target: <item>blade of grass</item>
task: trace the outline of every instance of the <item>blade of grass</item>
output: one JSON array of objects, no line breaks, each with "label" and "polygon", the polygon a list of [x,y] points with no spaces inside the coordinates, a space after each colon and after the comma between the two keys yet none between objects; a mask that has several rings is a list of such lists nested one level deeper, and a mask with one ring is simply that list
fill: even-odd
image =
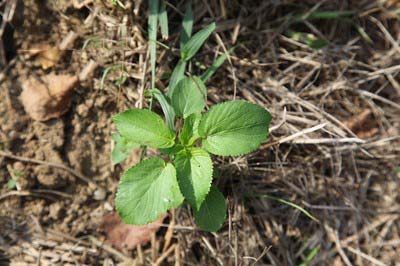
[{"label": "blade of grass", "polygon": [[171,97],[174,89],[176,85],[184,76],[185,71],[187,62],[181,59],[182,60],[179,60],[172,73],[171,76],[167,93],[166,93],[168,97]]},{"label": "blade of grass", "polygon": [[168,18],[166,10],[165,0],[160,0],[160,8],[158,16],[158,18],[161,30],[162,37],[163,39],[167,39],[169,35],[168,24]]},{"label": "blade of grass", "polygon": [[274,196],[266,194],[246,194],[245,197],[250,198],[250,197],[261,198],[266,198],[274,200],[286,205],[293,207],[300,211],[312,220],[318,223],[320,221],[309,212],[300,206],[296,204]]},{"label": "blade of grass", "polygon": [[307,20],[323,19],[322,20],[336,19],[353,16],[357,12],[350,10],[346,10],[344,11],[317,11],[309,12],[302,14],[297,15],[293,16],[294,22],[299,22]]},{"label": "blade of grass", "polygon": [[99,36],[94,36],[92,37],[91,37],[85,40],[84,45],[83,43],[82,50],[83,50],[87,48],[89,44],[93,42],[95,47],[98,47],[100,45],[101,41]]},{"label": "blade of grass", "polygon": [[189,0],[186,7],[185,15],[182,22],[182,27],[180,37],[180,48],[182,49],[185,44],[187,43],[190,38],[192,33],[193,23],[193,17],[192,4],[192,0]]},{"label": "blade of grass", "polygon": [[309,19],[337,19],[343,17],[348,17],[353,15],[357,12],[349,10],[344,10],[346,11],[320,11],[312,12],[308,18]]},{"label": "blade of grass", "polygon": [[149,0],[149,6],[150,8],[148,20],[148,24],[149,44],[150,54],[151,76],[151,88],[154,88],[155,82],[155,73],[156,55],[156,51],[157,31],[157,27],[159,8],[159,0]]},{"label": "blade of grass", "polygon": [[102,76],[100,83],[100,89],[103,89],[105,80],[110,71],[119,69],[123,69],[123,66],[119,65],[113,65],[115,66],[110,66],[105,69]]},{"label": "blade of grass", "polygon": [[175,114],[174,110],[171,105],[168,101],[167,99],[161,91],[157,89],[153,89],[146,92],[147,93],[148,93],[155,96],[155,97],[160,104],[164,114],[166,118],[166,121],[168,126],[171,130],[175,131]]},{"label": "blade of grass", "polygon": [[322,39],[318,38],[312,34],[311,33],[307,33],[292,31],[290,30],[286,32],[286,34],[287,36],[297,41],[304,43],[309,47],[316,50],[320,49],[328,45],[329,45],[329,41]]},{"label": "blade of grass", "polygon": [[203,44],[205,42],[215,29],[216,27],[215,23],[212,23],[192,36],[182,48],[181,51],[181,58],[186,61],[189,61],[197,52]]},{"label": "blade of grass", "polygon": [[225,53],[219,56],[209,68],[201,75],[201,79],[204,83],[215,73],[218,68],[222,65],[229,55],[236,47],[235,45],[234,47],[230,48],[227,53]]},{"label": "blade of grass", "polygon": [[302,263],[301,262],[300,266],[308,266],[309,264],[312,260],[317,254],[319,250],[320,246],[317,246],[313,248]]}]

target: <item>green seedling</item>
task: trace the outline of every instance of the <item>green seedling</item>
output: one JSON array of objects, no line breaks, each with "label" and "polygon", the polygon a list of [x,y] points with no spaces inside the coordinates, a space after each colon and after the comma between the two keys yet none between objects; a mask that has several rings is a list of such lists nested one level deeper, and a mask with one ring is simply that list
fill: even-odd
[{"label": "green seedling", "polygon": [[121,75],[120,76],[115,82],[116,85],[118,86],[122,86],[125,82],[127,79],[127,75],[123,72],[124,70],[124,66],[122,65],[113,65],[115,66],[110,66],[106,68],[103,72],[103,74],[100,83],[100,89],[102,89],[104,88],[104,84],[107,77],[110,72],[113,71],[117,70],[122,71]]},{"label": "green seedling", "polygon": [[118,0],[110,0],[110,1],[112,5],[117,6],[117,5],[124,9],[126,9],[125,5],[120,1]]},{"label": "green seedling", "polygon": [[299,41],[306,44],[309,47],[313,49],[317,50],[321,49],[329,44],[330,43],[326,40],[318,38],[314,35],[310,33],[297,32],[293,31],[287,31],[287,35],[291,38],[297,41]]},{"label": "green seedling", "polygon": [[128,224],[141,225],[153,222],[169,209],[178,207],[186,200],[192,207],[195,220],[198,226],[207,231],[217,231],[225,221],[226,213],[226,203],[223,195],[213,184],[213,164],[211,155],[226,156],[239,156],[255,151],[267,137],[271,114],[261,106],[244,101],[230,101],[218,104],[205,111],[207,92],[204,82],[210,78],[232,50],[216,59],[215,63],[200,76],[185,76],[186,66],[216,28],[214,22],[192,36],[192,9],[189,1],[183,23],[180,58],[170,77],[168,90],[165,94],[154,87],[155,63],[151,54],[155,55],[157,21],[162,19],[163,8],[159,7],[163,4],[156,0],[150,0],[149,34],[152,77],[152,89],[146,91],[145,96],[154,98],[159,102],[166,120],[151,110],[139,109],[131,109],[115,115],[112,119],[119,133],[113,136],[116,145],[112,155],[114,164],[120,162],[128,156],[132,148],[142,146],[144,152],[147,147],[158,148],[164,159],[157,157],[145,159],[126,171],[121,178],[116,197],[116,208],[123,221]]},{"label": "green seedling", "polygon": [[9,179],[7,183],[7,188],[10,190],[12,190],[16,188],[17,184],[17,181],[19,180],[13,179]]},{"label": "green seedling", "polygon": [[210,154],[225,156],[236,156],[246,154],[257,149],[266,138],[268,134],[268,127],[271,120],[270,114],[263,107],[244,101],[231,101],[215,105],[202,115],[205,104],[203,95],[195,82],[201,82],[200,78],[185,77],[177,85],[171,99],[171,106],[177,118],[183,120],[183,127],[172,130],[165,124],[161,116],[149,110],[133,109],[122,112],[112,118],[121,136],[132,143],[161,149],[162,153],[168,154],[167,162],[160,158],[152,158],[144,160],[126,171],[120,182],[116,198],[116,209],[125,223],[139,225],[150,223],[155,220],[170,208],[178,207],[186,199],[192,206],[196,223],[203,229],[209,231],[217,231],[225,220],[226,206],[224,198],[217,188],[212,186],[213,163]]}]

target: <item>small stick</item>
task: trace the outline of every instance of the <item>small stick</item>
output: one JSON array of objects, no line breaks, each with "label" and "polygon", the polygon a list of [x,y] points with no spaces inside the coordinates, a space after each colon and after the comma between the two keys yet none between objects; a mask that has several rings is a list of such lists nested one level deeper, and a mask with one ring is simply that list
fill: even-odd
[{"label": "small stick", "polygon": [[164,253],[163,253],[161,257],[159,257],[153,265],[153,266],[157,266],[161,264],[169,255],[173,250],[174,252],[176,244],[171,245]]},{"label": "small stick", "polygon": [[[128,257],[122,253],[110,246],[104,243],[103,243],[94,237],[93,236],[89,236],[90,241],[96,246],[106,251],[120,259],[122,261],[128,262],[132,263],[132,259]],[[130,265],[132,264],[127,264]]]},{"label": "small stick", "polygon": [[95,182],[91,180],[87,177],[73,169],[62,164],[49,162],[44,161],[40,160],[32,159],[24,157],[18,156],[4,152],[5,151],[0,150],[0,156],[1,156],[16,160],[27,162],[38,164],[46,165],[48,166],[57,168],[62,169],[70,173],[80,179],[86,182],[90,185],[92,185],[97,188],[99,187]]}]

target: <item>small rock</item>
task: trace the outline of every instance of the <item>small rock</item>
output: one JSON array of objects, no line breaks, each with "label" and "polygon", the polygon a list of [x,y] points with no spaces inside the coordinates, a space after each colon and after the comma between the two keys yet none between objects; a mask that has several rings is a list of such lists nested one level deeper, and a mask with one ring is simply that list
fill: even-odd
[{"label": "small rock", "polygon": [[97,189],[96,189],[93,195],[93,198],[96,200],[100,201],[105,199],[106,195],[106,191],[104,189],[100,188],[99,188]]},{"label": "small rock", "polygon": [[63,173],[58,170],[48,166],[44,165],[39,165],[34,169],[38,182],[42,185],[46,187],[53,188],[59,188],[65,185],[65,181],[63,177]]},{"label": "small rock", "polygon": [[56,203],[50,205],[49,208],[49,217],[54,219],[58,219],[60,216],[62,209],[62,207],[60,203],[56,202]]}]

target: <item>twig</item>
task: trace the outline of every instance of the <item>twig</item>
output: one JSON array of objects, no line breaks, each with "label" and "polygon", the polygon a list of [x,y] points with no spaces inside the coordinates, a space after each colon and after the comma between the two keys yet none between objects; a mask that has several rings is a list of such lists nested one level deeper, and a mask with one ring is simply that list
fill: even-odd
[{"label": "twig", "polygon": [[171,245],[164,253],[163,253],[161,257],[159,257],[153,265],[153,266],[157,266],[159,265],[168,257],[171,252],[175,250],[176,244]]},{"label": "twig", "polygon": [[44,161],[40,160],[23,157],[10,154],[1,150],[0,151],[0,156],[1,156],[16,160],[27,162],[44,165],[57,168],[62,169],[70,173],[80,179],[97,188],[99,187],[95,182],[91,180],[87,177],[73,169],[62,164],[49,162]]},{"label": "twig", "polygon": [[352,265],[349,259],[346,255],[344,251],[340,242],[337,231],[334,231],[329,225],[325,224],[324,223],[325,229],[326,231],[330,240],[335,243],[336,248],[343,261],[345,265],[349,266],[353,266]]},{"label": "twig", "polygon": [[42,197],[47,198],[51,200],[55,200],[51,198],[44,195],[36,194],[38,193],[33,193],[29,191],[10,191],[6,193],[1,195],[0,198],[0,200],[2,200],[8,197],[13,196],[31,196]]},{"label": "twig", "polygon": [[89,236],[90,241],[95,245],[110,253],[118,258],[123,261],[128,262],[133,260],[122,253],[110,246],[100,241],[94,237],[93,236]]},{"label": "twig", "polygon": [[346,249],[355,254],[369,261],[375,265],[383,266],[387,266],[389,265],[385,264],[378,260],[364,253],[357,249],[355,249],[349,246],[346,247]]}]

